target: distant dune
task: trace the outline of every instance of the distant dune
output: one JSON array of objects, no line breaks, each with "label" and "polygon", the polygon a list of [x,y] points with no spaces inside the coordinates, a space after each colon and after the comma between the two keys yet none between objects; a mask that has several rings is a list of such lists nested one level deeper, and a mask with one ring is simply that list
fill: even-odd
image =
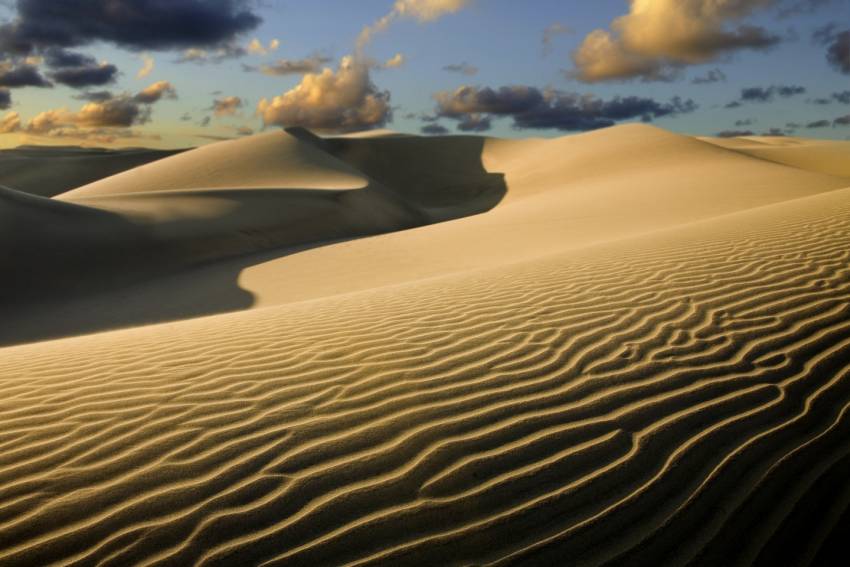
[{"label": "distant dune", "polygon": [[299,128],[204,146],[57,193],[0,181],[0,262],[4,264],[0,371],[0,565],[154,565],[825,565],[850,536],[850,214],[850,143],[768,138],[708,139],[678,135],[645,125],[627,125],[559,139],[504,140],[472,136],[419,137],[386,133],[322,138]]}]

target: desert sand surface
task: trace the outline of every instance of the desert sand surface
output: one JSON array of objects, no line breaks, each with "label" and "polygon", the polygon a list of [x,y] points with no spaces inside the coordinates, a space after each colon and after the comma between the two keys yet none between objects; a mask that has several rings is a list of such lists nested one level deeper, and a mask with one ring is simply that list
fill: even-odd
[{"label": "desert sand surface", "polygon": [[0,194],[0,260],[4,264],[0,370],[0,565],[826,565],[850,535],[850,208],[850,144],[793,138],[696,139],[645,125],[626,125],[564,138],[509,140],[471,136],[420,137],[389,133],[321,138],[303,129],[277,131],[191,150],[50,195],[6,180]]}]

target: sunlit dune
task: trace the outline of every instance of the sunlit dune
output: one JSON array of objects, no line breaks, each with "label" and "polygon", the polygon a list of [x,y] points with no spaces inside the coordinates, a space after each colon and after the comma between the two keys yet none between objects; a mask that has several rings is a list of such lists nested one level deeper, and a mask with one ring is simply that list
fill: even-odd
[{"label": "sunlit dune", "polygon": [[696,138],[633,123],[563,138],[511,140],[476,136],[423,137],[380,131],[362,135],[320,136],[302,127],[227,141],[166,156],[124,151],[71,159],[72,150],[28,150],[27,159],[71,164],[54,169],[17,166],[0,170],[0,259],[4,268],[0,312],[0,565],[20,565],[573,565],[773,565],[822,563],[843,544],[850,520],[850,157],[850,143],[790,138]]}]

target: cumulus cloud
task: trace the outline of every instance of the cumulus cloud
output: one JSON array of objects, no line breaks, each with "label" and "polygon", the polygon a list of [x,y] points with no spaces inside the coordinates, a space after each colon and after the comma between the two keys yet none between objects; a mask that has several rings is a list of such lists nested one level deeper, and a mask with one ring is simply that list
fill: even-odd
[{"label": "cumulus cloud", "polygon": [[178,1],[142,0],[16,0],[14,19],[0,27],[0,52],[25,55],[52,47],[74,47],[101,41],[134,50],[149,50],[215,46],[231,41],[237,36],[256,28],[262,20],[253,10],[255,3],[250,0],[182,0]]},{"label": "cumulus cloud", "polygon": [[705,75],[697,76],[692,79],[690,83],[697,85],[709,84],[723,82],[724,82],[728,79],[721,69],[715,68],[707,71]]},{"label": "cumulus cloud", "polygon": [[439,124],[432,123],[424,126],[420,129],[422,133],[430,135],[445,135],[449,133],[449,130],[445,127]]},{"label": "cumulus cloud", "polygon": [[235,114],[244,104],[243,100],[237,96],[228,96],[220,99],[214,99],[213,103],[209,110],[212,110],[216,117],[231,116]]},{"label": "cumulus cloud", "polygon": [[397,53],[385,62],[382,66],[383,68],[388,69],[397,68],[403,66],[406,60],[403,54]]},{"label": "cumulus cloud", "polygon": [[136,77],[140,79],[147,77],[153,70],[155,66],[155,60],[149,54],[143,53],[139,56],[143,63],[142,67],[137,73]]},{"label": "cumulus cloud", "polygon": [[611,126],[622,120],[638,119],[645,121],[694,111],[698,107],[694,101],[675,97],[665,104],[652,99],[632,96],[620,97],[604,100],[591,95],[569,93],[553,89],[540,90],[534,87],[522,86],[506,86],[496,89],[485,87],[463,86],[453,91],[441,91],[433,95],[437,103],[436,114],[441,117],[458,120],[460,124],[468,124],[471,116],[512,118],[514,127],[520,129],[556,129],[564,131],[584,131]]},{"label": "cumulus cloud", "polygon": [[445,71],[449,72],[462,74],[468,76],[473,76],[477,74],[479,70],[476,66],[471,65],[464,61],[460,63],[447,65],[442,68]]},{"label": "cumulus cloud", "polygon": [[248,53],[256,55],[265,55],[278,49],[280,44],[279,39],[271,39],[266,47],[258,38],[254,38],[249,43],[246,49]]},{"label": "cumulus cloud", "polygon": [[5,134],[17,132],[21,129],[21,122],[19,114],[13,111],[14,112],[8,112],[0,121],[0,134]]},{"label": "cumulus cloud", "polygon": [[147,123],[151,119],[152,105],[165,97],[177,96],[172,85],[166,81],[160,81],[133,95],[126,93],[119,95],[101,95],[83,105],[80,110],[73,112],[65,108],[44,111],[32,118],[22,130],[28,134],[39,136],[91,139],[107,142],[122,138],[135,138],[143,135],[130,129],[131,126]]},{"label": "cumulus cloud", "polygon": [[681,66],[708,62],[739,49],[763,49],[774,45],[780,41],[779,37],[760,27],[736,23],[759,9],[771,6],[775,0],[631,0],[629,13],[614,20],[609,30],[597,29],[588,34],[573,56],[575,66],[574,77],[588,83],[639,78],[646,80],[667,80],[674,76]]},{"label": "cumulus cloud", "polygon": [[301,59],[280,59],[268,64],[257,66],[243,65],[243,71],[257,71],[270,76],[302,75],[306,73],[314,73],[319,71],[323,65],[331,61],[329,57],[317,54]]},{"label": "cumulus cloud", "polygon": [[543,32],[542,37],[542,47],[544,55],[548,55],[552,52],[556,38],[562,35],[573,33],[574,30],[560,23],[556,22],[546,27]]},{"label": "cumulus cloud", "polygon": [[421,23],[434,21],[448,14],[456,13],[470,4],[471,0],[396,0],[391,10],[373,24],[364,28],[357,38],[357,54],[361,53],[363,48],[370,42],[376,33],[383,32],[396,20],[402,18],[411,18]]},{"label": "cumulus cloud", "polygon": [[133,101],[144,104],[153,104],[163,98],[177,99],[177,94],[176,90],[170,82],[163,80],[154,83],[142,90],[133,97]]},{"label": "cumulus cloud", "polygon": [[300,126],[322,130],[349,131],[384,126],[392,117],[389,92],[379,90],[371,81],[368,64],[357,61],[354,57],[346,56],[341,61],[336,71],[326,68],[317,73],[307,73],[296,87],[271,99],[264,98],[258,103],[257,112],[262,118],[265,125]]},{"label": "cumulus cloud", "polygon": [[820,43],[827,48],[826,55],[826,59],[835,69],[844,74],[850,74],[850,29],[839,30],[836,24],[830,24],[816,31],[813,36],[816,42]]},{"label": "cumulus cloud", "polygon": [[11,95],[9,90],[5,88],[0,88],[0,110],[5,110],[9,108],[12,103]]},{"label": "cumulus cloud", "polygon": [[27,64],[16,66],[0,63],[0,87],[13,88],[30,87],[39,87],[43,88],[52,87],[52,83],[42,76],[38,69],[35,66]]}]

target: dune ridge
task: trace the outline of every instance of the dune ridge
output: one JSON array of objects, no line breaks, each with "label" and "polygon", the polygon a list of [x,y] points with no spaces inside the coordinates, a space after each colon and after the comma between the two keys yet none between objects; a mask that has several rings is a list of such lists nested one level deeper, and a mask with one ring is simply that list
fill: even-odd
[{"label": "dune ridge", "polygon": [[[610,213],[535,234],[531,224],[582,205],[601,207],[579,192],[616,190],[601,181],[558,184],[538,170],[503,169],[509,194],[486,214],[309,250],[300,256],[306,264],[348,255],[376,269],[406,245],[425,268],[387,265],[392,274],[372,287],[359,287],[353,260],[337,265],[355,284],[259,305],[254,309],[0,349],[0,563],[19,565],[288,565],[649,564],[682,565],[821,563],[842,546],[850,503],[850,261],[850,184],[833,175],[771,163],[699,141],[688,150],[737,170],[739,185],[716,189],[724,203],[703,211],[699,192],[712,183],[696,176],[675,196],[675,137],[658,134],[670,146],[642,176],[629,166],[608,180],[623,190],[665,191],[673,201],[652,223],[635,222],[605,239],[590,229],[604,220],[613,228],[637,201],[625,197]],[[377,136],[329,146],[344,160],[370,169],[390,139]],[[523,247],[481,259],[472,254],[501,222],[500,246],[521,235],[528,250],[555,234],[564,239],[523,258]],[[523,143],[497,141],[483,157],[488,169],[507,163]],[[424,241],[456,242],[449,264],[434,261]],[[298,254],[272,263],[294,271]],[[615,141],[631,145],[636,129]],[[467,269],[444,269],[465,259]]]}]

